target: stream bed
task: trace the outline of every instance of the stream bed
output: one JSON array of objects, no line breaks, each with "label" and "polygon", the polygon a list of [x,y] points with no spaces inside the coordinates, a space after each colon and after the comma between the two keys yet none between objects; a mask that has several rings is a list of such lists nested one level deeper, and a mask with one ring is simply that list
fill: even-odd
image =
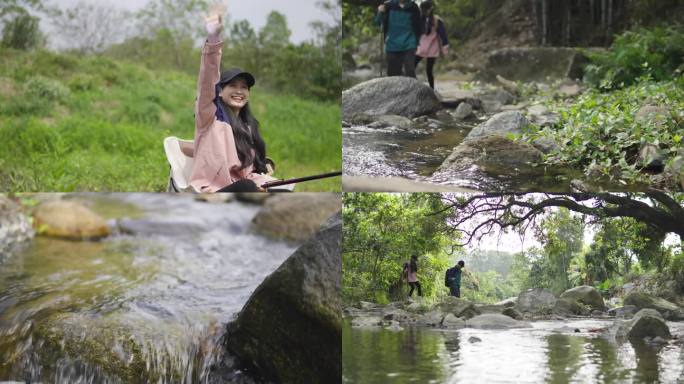
[{"label": "stream bed", "polygon": [[[343,330],[343,383],[655,383],[684,383],[684,347],[681,342],[684,337],[684,322],[668,322],[672,334],[679,336],[679,341],[661,345],[623,343],[619,344],[604,339],[588,330],[609,326],[612,320],[578,319],[563,321],[537,321],[532,323],[533,328],[508,330],[486,330],[467,328],[449,331],[410,327],[398,332],[381,329],[352,328],[346,321]],[[580,333],[573,333],[576,327]]]},{"label": "stream bed", "polygon": [[157,383],[197,383],[209,381],[210,368],[220,357],[219,339],[226,324],[242,307],[256,287],[296,249],[296,244],[272,240],[252,232],[249,225],[260,206],[237,202],[210,204],[195,201],[192,196],[174,196],[162,194],[75,195],[111,223],[119,221],[119,227],[128,229],[100,241],[78,242],[40,237],[8,257],[0,267],[0,381],[92,383],[152,382]]}]

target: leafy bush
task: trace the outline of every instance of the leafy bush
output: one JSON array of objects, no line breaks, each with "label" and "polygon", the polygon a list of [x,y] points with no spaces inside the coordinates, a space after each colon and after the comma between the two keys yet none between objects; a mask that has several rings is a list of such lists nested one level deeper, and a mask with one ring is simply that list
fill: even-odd
[{"label": "leafy bush", "polygon": [[597,87],[606,90],[625,87],[636,83],[644,77],[658,81],[665,80],[681,75],[684,70],[684,28],[680,24],[664,27],[658,27],[650,29],[641,28],[633,31],[627,31],[617,37],[608,51],[601,53],[588,53],[592,63],[585,68],[585,80]]},{"label": "leafy bush", "polygon": [[[636,159],[640,146],[646,142],[658,146],[663,153],[665,162],[673,161],[684,138],[684,84],[681,78],[675,81],[655,82],[647,81],[608,93],[602,93],[595,90],[582,95],[571,105],[558,104],[551,107],[561,114],[561,120],[557,128],[546,128],[527,139],[532,140],[537,136],[545,136],[552,139],[559,144],[557,150],[546,157],[546,161],[553,164],[565,164],[591,170],[591,174],[600,175],[616,180],[623,180],[627,182],[648,182],[649,175],[641,173]],[[663,124],[641,123],[635,121],[635,115],[643,105],[665,105],[670,111],[671,115],[665,118]]]},{"label": "leafy bush", "polygon": [[40,76],[29,78],[25,85],[26,89],[26,95],[34,100],[38,99],[42,102],[46,102],[50,103],[54,101],[62,101],[69,97],[70,92],[69,89],[58,80],[54,79],[50,79]]}]

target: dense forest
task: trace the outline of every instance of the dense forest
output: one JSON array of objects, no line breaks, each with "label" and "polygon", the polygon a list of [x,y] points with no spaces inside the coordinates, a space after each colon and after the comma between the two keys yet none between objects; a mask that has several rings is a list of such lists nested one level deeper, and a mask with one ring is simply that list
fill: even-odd
[{"label": "dense forest", "polygon": [[[556,195],[534,194],[522,195],[344,194],[343,298],[347,303],[363,300],[381,303],[402,299],[407,293],[400,280],[402,264],[413,254],[419,255],[419,276],[427,300],[435,300],[449,293],[443,283],[445,270],[461,259],[465,260],[468,273],[463,279],[463,297],[480,302],[495,302],[513,296],[528,288],[546,288],[557,294],[578,285],[591,285],[607,296],[615,294],[627,283],[676,296],[684,295],[684,253],[682,248],[684,196],[655,193],[620,195]],[[515,253],[478,250],[479,240],[488,236],[496,237],[502,231],[519,234],[535,245]],[[517,251],[509,244],[498,244],[508,252]]]}]

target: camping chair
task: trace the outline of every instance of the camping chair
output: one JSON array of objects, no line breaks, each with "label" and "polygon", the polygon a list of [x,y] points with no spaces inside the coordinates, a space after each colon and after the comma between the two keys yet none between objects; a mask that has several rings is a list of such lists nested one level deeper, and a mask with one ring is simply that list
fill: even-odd
[{"label": "camping chair", "polygon": [[[194,140],[183,140],[172,136],[164,139],[163,143],[165,152],[170,168],[170,174],[167,188],[167,192],[189,192],[200,193],[188,184],[191,174],[193,163],[193,158],[192,154],[194,150]],[[296,184],[290,184],[269,189],[269,191],[293,191]]]},{"label": "camping chair", "polygon": [[193,163],[192,151],[194,142],[191,140],[183,140],[172,136],[164,139],[163,143],[165,152],[170,168],[170,174],[167,188],[167,192],[196,192],[193,187],[189,186],[189,181],[191,174]]}]

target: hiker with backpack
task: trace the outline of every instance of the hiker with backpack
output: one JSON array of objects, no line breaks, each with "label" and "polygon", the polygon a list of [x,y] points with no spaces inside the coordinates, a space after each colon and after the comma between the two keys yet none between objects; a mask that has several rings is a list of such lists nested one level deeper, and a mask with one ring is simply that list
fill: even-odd
[{"label": "hiker with backpack", "polygon": [[454,267],[450,268],[446,271],[445,278],[445,285],[450,288],[450,295],[456,297],[460,297],[461,278],[464,266],[464,261],[460,260]]},{"label": "hiker with backpack", "polygon": [[417,67],[419,62],[426,57],[426,70],[428,81],[430,86],[434,91],[434,79],[433,68],[438,57],[443,56],[447,56],[449,48],[449,43],[444,23],[438,16],[434,14],[434,3],[430,0],[426,0],[420,4],[421,14],[421,19],[423,34],[421,35],[415,58],[415,67]]},{"label": "hiker with backpack", "polygon": [[413,0],[391,0],[385,2],[378,7],[378,12],[374,19],[375,25],[381,25],[383,29],[384,43],[384,48],[387,58],[387,76],[399,76],[416,77],[415,70],[415,54],[418,43],[418,39],[422,32],[420,12],[419,8]]},{"label": "hiker with backpack", "polygon": [[418,280],[417,275],[418,268],[417,261],[417,255],[412,255],[410,262],[405,262],[403,268],[403,277],[407,280],[410,287],[409,296],[410,298],[415,288],[417,288],[417,292],[418,296],[422,296],[422,291],[420,283]]}]

